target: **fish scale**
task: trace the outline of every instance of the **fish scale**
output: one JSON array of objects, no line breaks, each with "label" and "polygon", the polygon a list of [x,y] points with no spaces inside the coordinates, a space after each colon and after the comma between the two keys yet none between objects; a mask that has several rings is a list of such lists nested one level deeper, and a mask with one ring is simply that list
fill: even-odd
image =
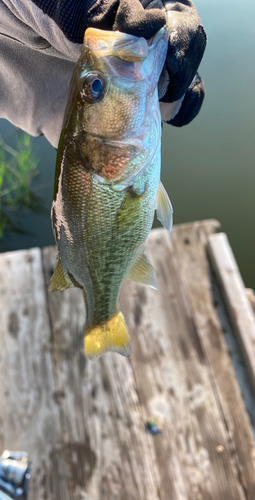
[{"label": "fish scale", "polygon": [[75,285],[83,290],[86,308],[85,351],[89,359],[95,359],[108,350],[116,351],[124,355],[130,355],[129,337],[123,316],[118,309],[118,297],[124,279],[128,278],[156,287],[155,272],[141,249],[152,226],[156,204],[159,219],[170,229],[172,213],[170,202],[160,182],[160,147],[161,125],[157,91],[157,82],[164,63],[167,47],[167,34],[163,27],[148,44],[146,40],[117,32],[107,32],[90,28],[85,33],[83,50],[74,70],[57,156],[54,197],[52,208],[53,229],[58,247],[58,261],[50,286],[50,290],[62,290]]}]

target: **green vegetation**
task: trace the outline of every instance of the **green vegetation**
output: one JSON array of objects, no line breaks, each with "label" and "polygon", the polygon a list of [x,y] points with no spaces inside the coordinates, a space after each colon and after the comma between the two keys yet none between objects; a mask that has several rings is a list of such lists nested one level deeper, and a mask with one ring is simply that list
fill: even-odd
[{"label": "green vegetation", "polygon": [[15,150],[11,147],[0,137],[0,240],[7,233],[12,231],[24,234],[27,232],[22,229],[19,218],[22,213],[29,211],[40,213],[45,213],[45,209],[40,198],[31,187],[32,181],[39,173],[37,169],[38,161],[32,150],[31,140],[29,135],[17,129],[17,141]]}]

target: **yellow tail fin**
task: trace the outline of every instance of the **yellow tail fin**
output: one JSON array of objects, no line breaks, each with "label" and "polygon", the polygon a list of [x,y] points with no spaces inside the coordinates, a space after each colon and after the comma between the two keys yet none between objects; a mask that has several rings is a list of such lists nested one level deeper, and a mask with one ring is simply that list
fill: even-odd
[{"label": "yellow tail fin", "polygon": [[91,329],[89,328],[85,328],[85,353],[89,360],[94,360],[101,356],[104,353],[108,351],[114,351],[125,356],[130,356],[130,338],[126,326],[124,318],[120,311],[118,314],[106,322]]}]

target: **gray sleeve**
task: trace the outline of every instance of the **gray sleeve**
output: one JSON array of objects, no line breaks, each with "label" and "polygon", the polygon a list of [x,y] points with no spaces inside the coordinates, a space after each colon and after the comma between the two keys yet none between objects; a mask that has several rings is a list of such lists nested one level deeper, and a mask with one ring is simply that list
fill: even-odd
[{"label": "gray sleeve", "polygon": [[34,136],[43,134],[53,146],[57,147],[62,124],[63,116],[68,94],[69,84],[75,64],[81,51],[81,45],[69,41],[54,21],[47,16],[35,5],[29,0],[0,0],[0,117],[8,120],[13,124]]}]

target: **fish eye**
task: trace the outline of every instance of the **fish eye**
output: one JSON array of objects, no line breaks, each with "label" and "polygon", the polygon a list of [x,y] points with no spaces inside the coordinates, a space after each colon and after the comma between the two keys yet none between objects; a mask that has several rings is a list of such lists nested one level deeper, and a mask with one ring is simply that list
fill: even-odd
[{"label": "fish eye", "polygon": [[103,98],[105,91],[106,85],[106,81],[102,73],[98,71],[91,71],[89,72],[84,72],[81,74],[80,87],[81,95],[84,100],[89,103],[94,103],[99,102]]},{"label": "fish eye", "polygon": [[95,79],[92,84],[92,90],[93,92],[98,94],[100,91],[102,87],[102,83],[100,79]]}]

